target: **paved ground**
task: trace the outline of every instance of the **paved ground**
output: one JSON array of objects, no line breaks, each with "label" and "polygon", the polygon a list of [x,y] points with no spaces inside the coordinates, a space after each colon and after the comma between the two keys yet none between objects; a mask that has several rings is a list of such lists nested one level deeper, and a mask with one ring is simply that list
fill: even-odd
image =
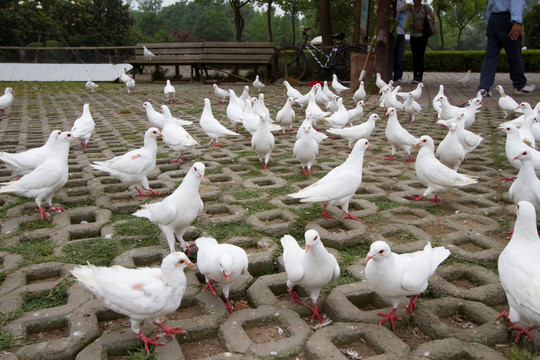
[{"label": "paved ground", "polygon": [[[164,340],[167,345],[155,348],[154,357],[160,359],[236,358],[335,359],[354,358],[354,352],[363,358],[392,359],[508,359],[511,348],[537,352],[540,336],[535,330],[533,342],[522,340],[515,345],[504,324],[493,321],[508,306],[496,273],[497,256],[507,243],[505,232],[511,230],[515,216],[507,194],[509,186],[498,179],[515,173],[504,158],[504,138],[496,127],[504,116],[497,106],[498,95],[486,99],[471,130],[482,134],[485,140],[469,157],[459,171],[480,177],[477,185],[443,192],[441,205],[411,201],[409,196],[421,194],[425,188],[416,178],[413,164],[405,163],[406,155],[398,152],[395,161],[382,160],[391,152],[384,135],[386,121],[375,95],[368,97],[364,118],[375,111],[382,118],[369,140],[374,149],[365,156],[363,182],[349,208],[362,221],[344,220],[341,210],[330,207],[337,220],[325,220],[317,216],[323,204],[301,204],[286,195],[304,187],[341,163],[348,155],[346,140],[326,138],[321,147],[313,176],[305,177],[292,153],[295,134],[277,135],[269,170],[261,171],[255,155],[246,141],[249,134],[241,129],[241,136],[222,139],[222,148],[208,148],[208,139],[197,125],[205,96],[212,100],[214,115],[231,129],[225,114],[226,106],[216,104],[211,85],[176,84],[179,102],[170,105],[173,114],[195,123],[187,129],[201,144],[187,154],[192,160],[183,164],[169,164],[178,155],[160,143],[157,167],[151,178],[151,186],[168,194],[177,186],[194,160],[205,162],[207,174],[200,191],[206,207],[186,236],[191,241],[206,233],[248,249],[251,275],[235,283],[231,295],[237,309],[232,315],[227,314],[222,299],[203,291],[196,270],[188,271],[188,289],[180,309],[166,319],[169,326],[180,325],[189,335]],[[70,180],[55,196],[54,202],[65,207],[67,212],[52,215],[52,224],[39,220],[32,201],[22,201],[16,196],[0,195],[1,232],[0,263],[1,268],[0,309],[4,315],[0,335],[1,359],[110,359],[129,358],[128,351],[140,349],[126,319],[106,310],[102,303],[68,277],[72,264],[99,263],[154,267],[168,251],[164,237],[154,225],[129,215],[147,200],[133,197],[134,191],[105,174],[91,170],[90,162],[111,157],[142,145],[142,135],[148,123],[142,104],[148,100],[156,107],[163,103],[163,84],[138,82],[136,93],[129,95],[122,84],[103,84],[94,95],[86,92],[83,84],[53,83],[2,83],[15,89],[15,98],[11,111],[0,120],[0,151],[16,152],[41,145],[52,129],[68,130],[88,101],[97,127],[87,150],[73,142],[69,156]],[[363,279],[364,258],[372,241],[385,239],[397,253],[421,249],[427,241],[450,248],[452,255],[438,270],[412,317],[407,316],[402,305],[397,313],[403,318],[394,331],[378,324],[378,311],[389,311],[390,303],[372,292]],[[279,237],[288,233],[300,240],[305,229],[317,228],[325,245],[340,259],[342,278],[324,290],[318,305],[331,324],[310,323],[308,309],[290,306],[280,259]],[[415,136],[429,134],[439,143],[446,131],[436,125],[431,100],[442,83],[452,104],[461,104],[476,94],[477,73],[469,86],[462,88],[455,81],[464,74],[430,73],[425,76],[426,87],[420,102],[424,110],[410,126],[403,115],[400,122]],[[265,102],[274,117],[286,99],[283,85],[266,85]],[[514,98],[536,105],[538,92]],[[0,164],[0,181],[10,181],[11,173]],[[511,96],[511,85],[506,75],[497,78]],[[244,84],[223,85],[240,93]],[[531,74],[528,82],[540,84],[538,74]],[[344,101],[347,108],[353,107],[350,95]],[[148,323],[144,330],[150,335],[155,329]]]}]

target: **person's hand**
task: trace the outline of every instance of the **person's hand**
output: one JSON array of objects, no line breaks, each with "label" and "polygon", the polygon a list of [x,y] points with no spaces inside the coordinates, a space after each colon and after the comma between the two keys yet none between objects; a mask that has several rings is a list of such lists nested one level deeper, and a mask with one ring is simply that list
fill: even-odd
[{"label": "person's hand", "polygon": [[521,35],[522,31],[522,24],[515,22],[514,22],[510,32],[509,35],[510,39],[513,40],[517,40],[520,35]]}]

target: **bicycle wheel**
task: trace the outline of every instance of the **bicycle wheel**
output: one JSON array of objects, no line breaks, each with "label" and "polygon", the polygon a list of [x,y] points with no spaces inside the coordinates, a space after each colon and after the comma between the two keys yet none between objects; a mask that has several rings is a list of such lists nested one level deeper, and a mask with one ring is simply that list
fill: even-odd
[{"label": "bicycle wheel", "polygon": [[271,60],[272,75],[276,80],[281,79],[285,79],[287,74],[288,78],[293,78],[299,80],[307,73],[308,63],[307,57],[304,52],[297,47],[291,46],[289,47],[284,47],[276,50]]},{"label": "bicycle wheel", "polygon": [[342,49],[337,53],[334,59],[332,66],[333,73],[337,75],[338,79],[342,81],[350,81],[350,66],[351,54],[357,52],[361,52],[366,53],[367,51],[364,47],[360,46],[350,46]]}]

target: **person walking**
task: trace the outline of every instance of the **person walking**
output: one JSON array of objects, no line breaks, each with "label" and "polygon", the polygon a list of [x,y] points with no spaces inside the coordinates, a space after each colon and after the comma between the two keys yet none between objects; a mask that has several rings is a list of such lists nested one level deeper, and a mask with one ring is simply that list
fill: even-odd
[{"label": "person walking", "polygon": [[397,0],[396,9],[396,14],[397,26],[396,30],[397,34],[395,42],[394,52],[393,73],[393,79],[394,83],[399,84],[404,84],[407,82],[402,78],[403,74],[403,62],[406,44],[405,32],[406,32],[405,28],[409,20],[410,15],[409,6],[406,2],[406,0]]},{"label": "person walking", "polygon": [[427,16],[431,18],[433,24],[434,32],[436,32],[436,22],[435,16],[430,6],[422,3],[422,0],[414,0],[413,5],[408,5],[412,15],[411,31],[410,34],[410,44],[413,57],[413,78],[412,83],[416,84],[422,82],[424,70],[424,56],[428,41],[428,36],[424,35],[424,23]]},{"label": "person walking", "polygon": [[486,31],[487,41],[485,56],[482,65],[478,90],[483,90],[485,95],[490,96],[490,88],[493,86],[496,72],[497,64],[501,49],[505,50],[508,60],[510,78],[513,84],[514,94],[519,94],[530,93],[535,89],[535,85],[527,85],[527,80],[524,74],[524,62],[521,54],[522,42],[522,27],[524,4],[525,0],[489,0],[487,5],[486,18],[488,22]]}]

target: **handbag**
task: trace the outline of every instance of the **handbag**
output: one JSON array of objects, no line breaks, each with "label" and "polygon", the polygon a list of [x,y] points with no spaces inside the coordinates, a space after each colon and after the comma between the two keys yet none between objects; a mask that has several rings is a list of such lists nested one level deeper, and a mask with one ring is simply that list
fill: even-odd
[{"label": "handbag", "polygon": [[427,12],[427,10],[425,7],[425,15],[423,27],[423,35],[428,38],[432,36],[436,33],[432,19],[430,17]]}]

